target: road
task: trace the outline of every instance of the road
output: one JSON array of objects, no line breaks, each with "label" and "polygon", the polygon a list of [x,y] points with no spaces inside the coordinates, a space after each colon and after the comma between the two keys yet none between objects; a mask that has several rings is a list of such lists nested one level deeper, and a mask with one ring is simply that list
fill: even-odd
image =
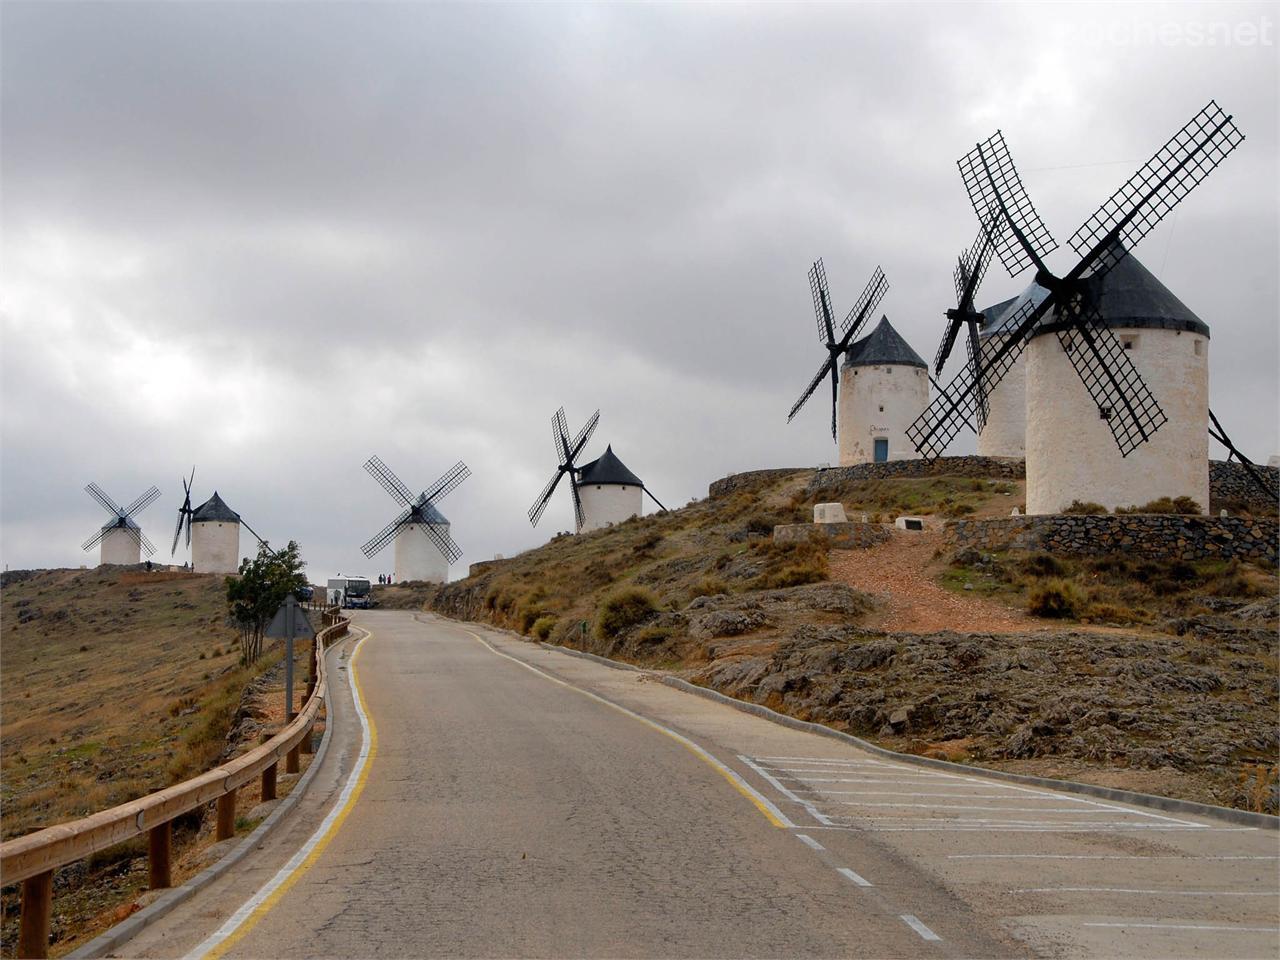
[{"label": "road", "polygon": [[343,686],[350,669],[336,669],[333,743],[312,789],[288,824],[230,874],[129,943],[129,956],[342,957],[746,957],[1173,956],[1270,957],[1280,955],[1280,849],[1276,833],[895,763],[827,738],[793,730],[654,682],[650,674],[621,671],[522,642],[502,633],[419,614],[372,611],[353,620],[366,631],[354,663],[369,730]]}]

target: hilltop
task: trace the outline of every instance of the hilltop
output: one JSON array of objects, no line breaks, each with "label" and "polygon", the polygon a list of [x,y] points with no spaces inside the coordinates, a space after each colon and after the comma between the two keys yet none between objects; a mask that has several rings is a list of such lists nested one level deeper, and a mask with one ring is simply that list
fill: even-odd
[{"label": "hilltop", "polygon": [[[939,527],[945,519],[1007,516],[1021,501],[1022,483],[1007,477],[938,476],[867,480],[819,487],[812,471],[767,471],[716,487],[710,498],[583,535],[560,535],[544,546],[509,559],[475,564],[468,578],[425,590],[425,607],[458,618],[486,621],[534,637],[681,675],[700,684],[899,749],[1217,803],[1276,810],[1275,789],[1256,789],[1257,765],[1275,768],[1277,585],[1275,569],[1237,561],[1157,563],[1121,556],[1074,561],[1034,552],[951,550]],[[811,522],[813,503],[842,501],[849,516],[885,522],[904,512],[927,517],[925,533],[889,532],[887,542],[862,550],[830,550],[824,542],[779,543],[772,538],[775,525]],[[1053,620],[1028,612],[1045,593],[1062,592],[1070,602]]]}]

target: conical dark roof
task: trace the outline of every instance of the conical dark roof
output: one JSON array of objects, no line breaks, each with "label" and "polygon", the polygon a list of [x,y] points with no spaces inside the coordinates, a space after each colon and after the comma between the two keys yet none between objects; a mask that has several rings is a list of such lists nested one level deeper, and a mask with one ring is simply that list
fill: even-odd
[{"label": "conical dark roof", "polygon": [[424,522],[434,525],[450,525],[450,521],[437,509],[433,503],[428,503],[424,510],[415,507],[415,513],[418,515],[411,518],[411,522]]},{"label": "conical dark roof", "polygon": [[191,522],[195,523],[206,522],[240,522],[240,516],[230,509],[216,492],[203,504],[195,509],[191,516]]},{"label": "conical dark roof", "polygon": [[643,487],[643,482],[633,473],[614,455],[609,445],[601,457],[578,468],[579,472],[578,483],[584,484],[604,485],[608,484],[621,485],[630,485]]},{"label": "conical dark roof", "polygon": [[928,365],[910,346],[892,326],[885,315],[870,334],[850,345],[846,353],[846,366],[895,365],[913,366],[927,369]]},{"label": "conical dark roof", "polygon": [[1028,301],[1038,305],[1048,294],[1048,290],[1033,281],[1019,295],[991,306],[982,311],[984,318],[979,334],[981,338],[1009,332],[1014,318]]}]

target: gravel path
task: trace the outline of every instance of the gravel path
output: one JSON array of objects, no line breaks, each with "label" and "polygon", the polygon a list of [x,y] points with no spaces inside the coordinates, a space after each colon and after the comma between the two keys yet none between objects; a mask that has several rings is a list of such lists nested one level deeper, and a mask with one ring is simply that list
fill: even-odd
[{"label": "gravel path", "polygon": [[880,610],[870,618],[868,625],[890,632],[933,632],[941,630],[980,633],[1019,633],[1047,629],[1043,623],[1024,613],[987,599],[964,596],[942,588],[931,579],[927,572],[942,541],[939,532],[910,533],[894,530],[890,541],[868,549],[832,551],[829,561],[832,579],[872,595],[882,604]]}]

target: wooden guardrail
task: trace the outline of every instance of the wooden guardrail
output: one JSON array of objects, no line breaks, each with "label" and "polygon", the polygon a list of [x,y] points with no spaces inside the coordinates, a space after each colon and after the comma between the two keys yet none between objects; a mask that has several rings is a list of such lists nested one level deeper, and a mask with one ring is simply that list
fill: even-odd
[{"label": "wooden guardrail", "polygon": [[146,796],[75,821],[56,825],[0,844],[0,883],[22,883],[18,957],[41,958],[48,957],[54,870],[147,832],[149,839],[149,888],[156,889],[171,887],[172,819],[204,804],[217,802],[216,838],[222,840],[234,837],[236,790],[260,776],[263,801],[275,799],[278,762],[284,758],[286,774],[299,772],[299,752],[310,752],[312,729],[327,695],[324,654],[327,644],[346,634],[348,622],[336,606],[323,611],[326,627],[317,634],[305,704],[280,733],[248,752],[198,776]]}]

